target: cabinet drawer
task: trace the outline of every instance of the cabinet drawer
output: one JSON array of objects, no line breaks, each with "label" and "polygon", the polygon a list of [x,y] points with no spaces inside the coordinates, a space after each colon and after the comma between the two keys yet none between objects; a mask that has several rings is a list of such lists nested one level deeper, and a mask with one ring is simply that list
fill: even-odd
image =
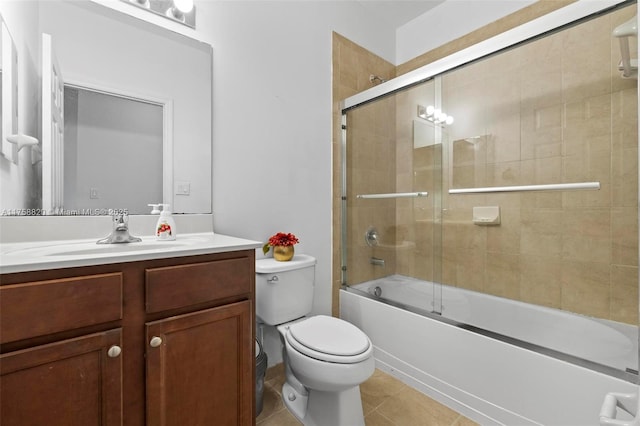
[{"label": "cabinet drawer", "polygon": [[10,342],[117,320],[122,319],[122,288],[123,282],[122,273],[112,273],[17,284],[0,287],[0,343]]},{"label": "cabinet drawer", "polygon": [[249,258],[243,257],[191,264],[149,269],[146,270],[146,312],[151,313],[194,305],[245,294],[250,294],[254,279]]}]

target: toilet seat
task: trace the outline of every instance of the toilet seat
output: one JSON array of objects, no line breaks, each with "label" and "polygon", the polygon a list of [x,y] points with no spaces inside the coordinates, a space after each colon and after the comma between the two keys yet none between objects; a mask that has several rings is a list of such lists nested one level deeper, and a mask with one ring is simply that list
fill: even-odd
[{"label": "toilet seat", "polygon": [[353,325],[343,320],[329,316],[319,315],[290,325],[285,335],[287,342],[297,351],[305,355],[322,361],[345,364],[351,364],[361,362],[370,357],[373,350],[370,340],[362,331]]}]

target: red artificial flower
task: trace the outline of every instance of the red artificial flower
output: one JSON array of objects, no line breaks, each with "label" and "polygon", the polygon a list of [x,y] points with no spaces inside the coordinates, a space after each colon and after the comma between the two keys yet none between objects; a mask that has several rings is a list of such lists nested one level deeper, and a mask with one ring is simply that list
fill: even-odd
[{"label": "red artificial flower", "polygon": [[264,244],[263,249],[263,253],[267,253],[271,247],[276,246],[292,246],[298,243],[299,241],[297,237],[293,234],[279,232],[269,238],[268,242]]},{"label": "red artificial flower", "polygon": [[295,244],[299,242],[298,238],[293,234],[289,233],[285,233],[279,232],[269,238],[269,246],[290,246]]}]

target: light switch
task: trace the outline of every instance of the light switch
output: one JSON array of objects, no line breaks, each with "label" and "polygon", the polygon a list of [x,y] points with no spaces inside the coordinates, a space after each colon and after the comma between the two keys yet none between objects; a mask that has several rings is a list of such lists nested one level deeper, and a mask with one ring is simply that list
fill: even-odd
[{"label": "light switch", "polygon": [[178,195],[190,195],[190,182],[176,182],[176,188],[175,194]]}]

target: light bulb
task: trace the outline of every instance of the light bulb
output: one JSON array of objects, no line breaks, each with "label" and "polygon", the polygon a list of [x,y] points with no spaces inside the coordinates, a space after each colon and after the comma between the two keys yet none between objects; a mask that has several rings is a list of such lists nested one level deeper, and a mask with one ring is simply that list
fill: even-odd
[{"label": "light bulb", "polygon": [[150,8],[150,5],[149,0],[130,0],[131,2],[136,4],[141,7],[148,9]]},{"label": "light bulb", "polygon": [[437,119],[440,122],[445,122],[445,121],[447,118],[447,114],[443,112],[440,112],[440,114],[438,114]]},{"label": "light bulb", "polygon": [[435,110],[433,106],[429,105],[426,109],[426,113],[429,117],[430,116],[434,114],[434,110]]},{"label": "light bulb", "polygon": [[193,9],[194,5],[193,0],[175,0],[173,1],[175,8],[177,8],[180,12],[184,13],[188,13]]},{"label": "light bulb", "polygon": [[446,119],[445,123],[448,125],[449,125],[453,124],[454,120],[455,119],[451,116],[448,116]]}]

